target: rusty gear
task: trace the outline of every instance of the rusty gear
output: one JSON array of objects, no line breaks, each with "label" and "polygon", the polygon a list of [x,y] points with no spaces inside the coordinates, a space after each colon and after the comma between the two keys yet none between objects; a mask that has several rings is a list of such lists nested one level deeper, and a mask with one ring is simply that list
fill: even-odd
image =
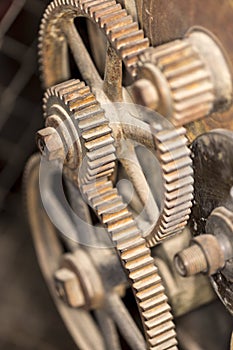
[{"label": "rusty gear", "polygon": [[190,151],[186,145],[187,141],[185,135],[186,129],[181,127],[177,129],[173,128],[168,130],[164,130],[154,134],[155,144],[157,151],[158,158],[160,162],[162,171],[163,185],[164,192],[163,199],[163,207],[159,218],[153,230],[146,238],[150,246],[153,246],[162,240],[183,230],[187,223],[191,210],[193,195],[193,177],[192,162],[190,156]]},{"label": "rusty gear", "polygon": [[[72,21],[75,17],[83,16],[88,18],[103,30],[111,45],[117,52],[122,59],[126,67],[133,76],[135,76],[138,57],[149,45],[148,39],[144,37],[144,32],[139,30],[138,23],[134,22],[132,17],[123,9],[121,5],[114,0],[100,0],[96,1],[82,0],[55,0],[47,7],[41,24],[39,42],[39,53],[41,69],[43,73],[43,79],[45,86],[49,87],[57,82],[55,78],[62,66],[61,56],[52,57],[48,53],[48,49],[55,53],[55,45],[62,47],[66,39],[64,35],[59,27],[62,20],[63,19]],[[56,34],[56,40],[53,39]]]},{"label": "rusty gear", "polygon": [[[81,188],[88,201],[98,214],[101,220],[105,225],[115,244],[125,268],[129,275],[138,305],[146,335],[148,345],[150,349],[176,349],[177,342],[175,336],[176,334],[164,288],[156,266],[144,239],[131,214],[123,202],[121,197],[109,179],[109,176],[113,169],[114,152],[111,152],[111,160],[105,154],[107,144],[114,148],[113,144],[114,140],[100,106],[91,92],[82,95],[83,87],[80,88],[80,81],[72,81],[63,83],[48,89],[45,100],[45,111],[48,118],[53,108],[53,100],[68,112],[71,119],[81,137],[82,151],[82,159],[85,154],[88,161],[83,163],[87,170],[81,172]],[[101,126],[96,127],[96,123],[100,114],[104,121]]]},{"label": "rusty gear", "polygon": [[176,125],[183,125],[200,118],[209,114],[213,107],[214,95],[214,88],[210,72],[196,50],[192,46],[186,38],[162,45],[157,48],[150,48],[140,57],[141,67],[141,75],[153,80],[160,88],[160,94],[158,110],[167,117]]}]

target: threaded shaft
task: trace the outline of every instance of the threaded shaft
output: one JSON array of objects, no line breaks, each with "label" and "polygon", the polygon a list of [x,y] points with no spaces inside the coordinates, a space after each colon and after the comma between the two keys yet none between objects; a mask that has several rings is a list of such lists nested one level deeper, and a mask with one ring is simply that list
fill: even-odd
[{"label": "threaded shaft", "polygon": [[190,276],[191,276],[207,270],[208,269],[208,265],[205,254],[204,253],[200,246],[196,244],[193,244],[193,245],[184,250],[180,252],[175,256],[175,260],[174,260],[176,268],[180,275],[185,276],[183,277]]}]

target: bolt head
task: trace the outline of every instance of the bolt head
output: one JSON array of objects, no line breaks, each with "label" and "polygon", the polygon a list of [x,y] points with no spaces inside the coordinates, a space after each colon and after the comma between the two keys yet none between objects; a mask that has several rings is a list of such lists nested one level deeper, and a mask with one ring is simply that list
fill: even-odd
[{"label": "bolt head", "polygon": [[64,160],[65,158],[65,153],[63,143],[61,138],[55,128],[51,127],[47,127],[37,132],[36,137],[37,144],[40,151],[47,159],[48,160],[55,160],[59,159]]},{"label": "bolt head", "polygon": [[85,306],[85,298],[79,281],[75,273],[70,270],[66,268],[62,268],[55,272],[54,277],[55,286],[58,296],[66,303],[71,307],[76,308]]}]

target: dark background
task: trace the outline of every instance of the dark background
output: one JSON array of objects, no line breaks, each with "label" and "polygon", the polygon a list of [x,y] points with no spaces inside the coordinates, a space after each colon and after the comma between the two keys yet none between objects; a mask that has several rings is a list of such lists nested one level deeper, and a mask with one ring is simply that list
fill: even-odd
[{"label": "dark background", "polygon": [[76,349],[57,313],[41,275],[37,262],[24,210],[21,181],[23,169],[27,159],[35,150],[35,133],[42,125],[43,120],[41,106],[42,93],[37,66],[37,35],[41,16],[46,6],[49,1],[35,0],[0,0],[0,211],[0,312],[0,350],[37,350],[45,350]]}]

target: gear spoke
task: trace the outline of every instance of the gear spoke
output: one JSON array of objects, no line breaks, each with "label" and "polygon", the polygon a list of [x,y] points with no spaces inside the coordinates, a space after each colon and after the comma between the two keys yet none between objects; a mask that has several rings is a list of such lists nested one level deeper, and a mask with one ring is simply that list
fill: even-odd
[{"label": "gear spoke", "polygon": [[[146,350],[146,345],[144,339],[142,335],[131,316],[125,306],[123,302],[117,294],[113,293],[108,296],[106,309],[109,316],[113,319],[117,326],[121,334],[124,338],[130,347],[135,350]],[[124,322],[121,321],[124,319]]]},{"label": "gear spoke", "polygon": [[105,93],[111,101],[115,102],[116,101],[122,101],[122,62],[118,55],[117,55],[115,50],[108,44],[108,46],[106,54],[105,67],[104,82],[103,89]]},{"label": "gear spoke", "polygon": [[138,196],[141,201],[144,208],[147,214],[149,221],[151,224],[157,221],[159,217],[159,210],[157,205],[155,202],[152,194],[137,157],[134,146],[132,143],[127,144],[127,149],[122,152],[119,159],[127,174],[131,182],[133,183],[135,191],[137,192]]},{"label": "gear spoke", "polygon": [[[94,88],[102,88],[103,83],[97,70],[78,32],[73,22],[74,21],[69,21],[65,22],[63,21],[62,29],[65,34],[70,48],[78,68],[82,76],[86,83]],[[82,52],[82,54],[79,53]]]}]

